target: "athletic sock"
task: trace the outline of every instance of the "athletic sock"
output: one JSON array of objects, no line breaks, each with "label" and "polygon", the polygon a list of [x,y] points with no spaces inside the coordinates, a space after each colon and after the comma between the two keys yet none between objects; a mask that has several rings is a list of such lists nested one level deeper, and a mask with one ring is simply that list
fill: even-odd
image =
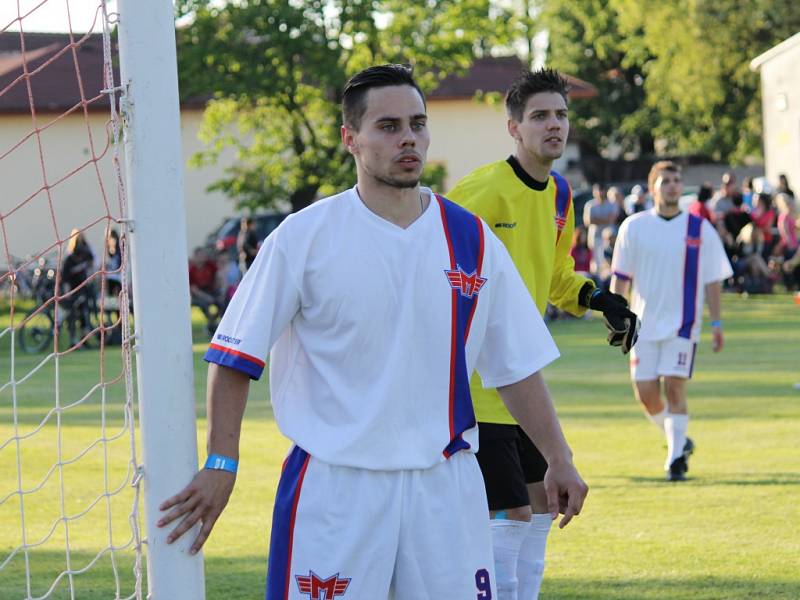
[{"label": "athletic sock", "polygon": [[517,567],[520,549],[531,527],[530,522],[501,519],[503,520],[494,519],[490,520],[495,566],[495,576],[498,595],[498,600],[518,600],[518,590]]},{"label": "athletic sock", "polygon": [[665,469],[668,469],[672,462],[683,454],[683,450],[686,440],[686,435],[688,427],[689,414],[669,414],[665,420],[665,432],[668,447],[667,452],[667,463]]},{"label": "athletic sock", "polygon": [[651,414],[646,411],[646,414],[649,420],[655,425],[663,432],[665,431],[665,419],[669,416],[668,409],[665,407],[662,411],[656,414]]},{"label": "athletic sock", "polygon": [[520,549],[517,569],[518,589],[518,600],[537,600],[543,577],[547,538],[551,528],[553,520],[549,513],[532,515],[530,529]]}]

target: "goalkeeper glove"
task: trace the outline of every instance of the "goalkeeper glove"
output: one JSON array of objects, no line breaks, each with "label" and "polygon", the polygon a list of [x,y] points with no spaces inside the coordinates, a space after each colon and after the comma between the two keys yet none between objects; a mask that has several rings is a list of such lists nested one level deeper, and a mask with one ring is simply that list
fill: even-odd
[{"label": "goalkeeper glove", "polygon": [[636,314],[629,310],[627,300],[621,295],[594,289],[588,299],[588,307],[603,313],[605,324],[609,331],[607,339],[610,345],[621,347],[622,354],[627,354],[638,340],[638,333],[641,323]]}]

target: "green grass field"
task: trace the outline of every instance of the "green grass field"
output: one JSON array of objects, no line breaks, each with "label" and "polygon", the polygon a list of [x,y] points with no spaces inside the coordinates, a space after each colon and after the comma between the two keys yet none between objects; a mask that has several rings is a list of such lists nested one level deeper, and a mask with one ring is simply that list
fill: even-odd
[{"label": "green grass field", "polygon": [[[646,421],[632,398],[625,358],[604,344],[604,328],[599,320],[556,321],[551,327],[563,357],[545,371],[578,466],[591,489],[583,514],[564,531],[553,530],[541,599],[800,599],[800,449],[800,392],[791,388],[800,378],[797,355],[800,344],[800,309],[788,295],[744,298],[724,296],[726,347],[721,355],[711,354],[708,336],[704,336],[698,353],[695,377],[690,386],[690,433],[697,445],[687,483],[670,484],[663,481],[664,442],[653,425]],[[243,431],[241,463],[236,492],[205,548],[207,597],[212,600],[243,600],[263,597],[269,529],[274,492],[287,441],[278,433],[270,411],[266,381],[253,386]],[[103,452],[120,463],[109,471],[109,489],[126,480],[125,457],[131,442],[124,429],[121,383],[108,386],[106,438],[122,433],[119,439],[94,445],[77,464],[64,467],[65,515],[85,510],[104,487]],[[62,458],[72,457],[101,436],[101,393],[91,391],[100,374],[97,350],[64,356],[58,375],[62,405],[88,394],[86,403],[62,415]],[[127,521],[132,495],[127,485],[118,498],[101,502],[69,526],[72,568],[83,568],[109,541],[107,526],[110,513],[115,533],[112,543],[122,545],[130,534]],[[17,390],[19,433],[30,433],[51,407],[56,372],[52,365],[45,365]],[[28,543],[43,538],[61,513],[60,492],[62,474],[56,471],[37,493],[25,498]],[[29,553],[33,596],[44,594],[65,565],[65,528],[59,523],[48,541]],[[20,444],[25,489],[39,485],[57,457],[56,427],[49,425]],[[78,600],[115,598],[110,555],[104,554],[86,573],[74,577]],[[20,499],[13,495],[0,505],[0,564],[21,539]],[[16,555],[0,573],[0,600],[27,598],[23,555]],[[0,450],[0,500],[17,488],[17,446],[10,443]],[[195,354],[200,446],[204,454],[204,380],[202,326],[197,321]],[[0,391],[0,445],[13,435],[10,386]],[[117,556],[123,597],[132,594],[132,553],[128,549]],[[10,365],[8,337],[0,344],[0,387],[9,381]],[[16,379],[42,359],[16,354]],[[119,373],[119,353],[113,350],[106,357],[107,380]],[[60,580],[51,598],[70,598],[66,580]]]}]

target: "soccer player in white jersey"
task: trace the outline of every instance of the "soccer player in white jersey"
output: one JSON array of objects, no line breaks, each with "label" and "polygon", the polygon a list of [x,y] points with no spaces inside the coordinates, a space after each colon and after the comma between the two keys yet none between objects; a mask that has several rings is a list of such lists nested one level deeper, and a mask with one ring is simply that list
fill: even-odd
[{"label": "soccer player in white jersey", "polygon": [[250,379],[260,377],[269,352],[271,397],[278,427],[294,444],[285,462],[275,500],[266,593],[266,600],[357,600],[488,599],[495,595],[487,500],[477,461],[477,428],[469,391],[469,374],[476,368],[487,386],[498,388],[513,415],[540,448],[550,466],[545,480],[551,516],[563,512],[562,526],[580,511],[587,489],[574,466],[540,370],[559,354],[505,248],[481,219],[418,184],[429,144],[425,100],[407,67],[385,64],[356,74],[344,88],[342,141],[357,163],[357,186],[290,216],[268,237],[228,307],[208,350],[208,462],[187,487],[163,503],[160,527],[183,517],[168,539],[171,543],[199,521],[203,524],[191,550],[199,550],[226,504],[234,485],[240,428]]},{"label": "soccer player in white jersey", "polygon": [[683,481],[688,468],[688,458],[695,446],[687,436],[688,414],[686,383],[692,376],[696,349],[701,327],[704,295],[707,299],[711,321],[714,353],[723,350],[723,336],[721,313],[721,282],[733,274],[718,234],[707,220],[680,210],[679,199],[683,188],[680,167],[667,160],[654,164],[647,180],[655,201],[655,208],[629,217],[621,225],[613,254],[611,291],[624,295],[631,293],[631,309],[641,316],[642,324],[638,341],[631,353],[631,374],[635,394],[648,416],[663,432],[667,441],[666,473],[668,481]]}]

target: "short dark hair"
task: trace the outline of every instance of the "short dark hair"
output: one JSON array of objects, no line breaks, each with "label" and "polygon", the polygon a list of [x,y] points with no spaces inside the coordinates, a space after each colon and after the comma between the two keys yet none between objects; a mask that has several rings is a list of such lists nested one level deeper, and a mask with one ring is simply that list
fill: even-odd
[{"label": "short dark hair", "polygon": [[663,172],[672,172],[681,174],[681,168],[677,163],[666,160],[655,162],[650,171],[648,177],[648,186],[651,191],[653,191],[656,182],[659,176],[661,176]]},{"label": "short dark hair", "polygon": [[713,189],[711,185],[707,183],[705,183],[700,186],[698,193],[698,202],[704,203],[711,199],[713,195]]},{"label": "short dark hair", "polygon": [[543,68],[535,71],[526,70],[511,84],[506,93],[505,105],[510,116],[517,121],[522,121],[526,103],[531,96],[544,92],[552,92],[559,93],[564,99],[566,103],[568,99],[569,85],[565,78],[556,70]]},{"label": "short dark hair", "polygon": [[342,97],[342,117],[344,125],[358,131],[361,125],[361,120],[366,111],[366,95],[370,89],[383,87],[408,85],[414,88],[420,95],[425,105],[425,97],[413,76],[412,66],[399,64],[386,64],[367,68],[354,75],[345,85]]}]

